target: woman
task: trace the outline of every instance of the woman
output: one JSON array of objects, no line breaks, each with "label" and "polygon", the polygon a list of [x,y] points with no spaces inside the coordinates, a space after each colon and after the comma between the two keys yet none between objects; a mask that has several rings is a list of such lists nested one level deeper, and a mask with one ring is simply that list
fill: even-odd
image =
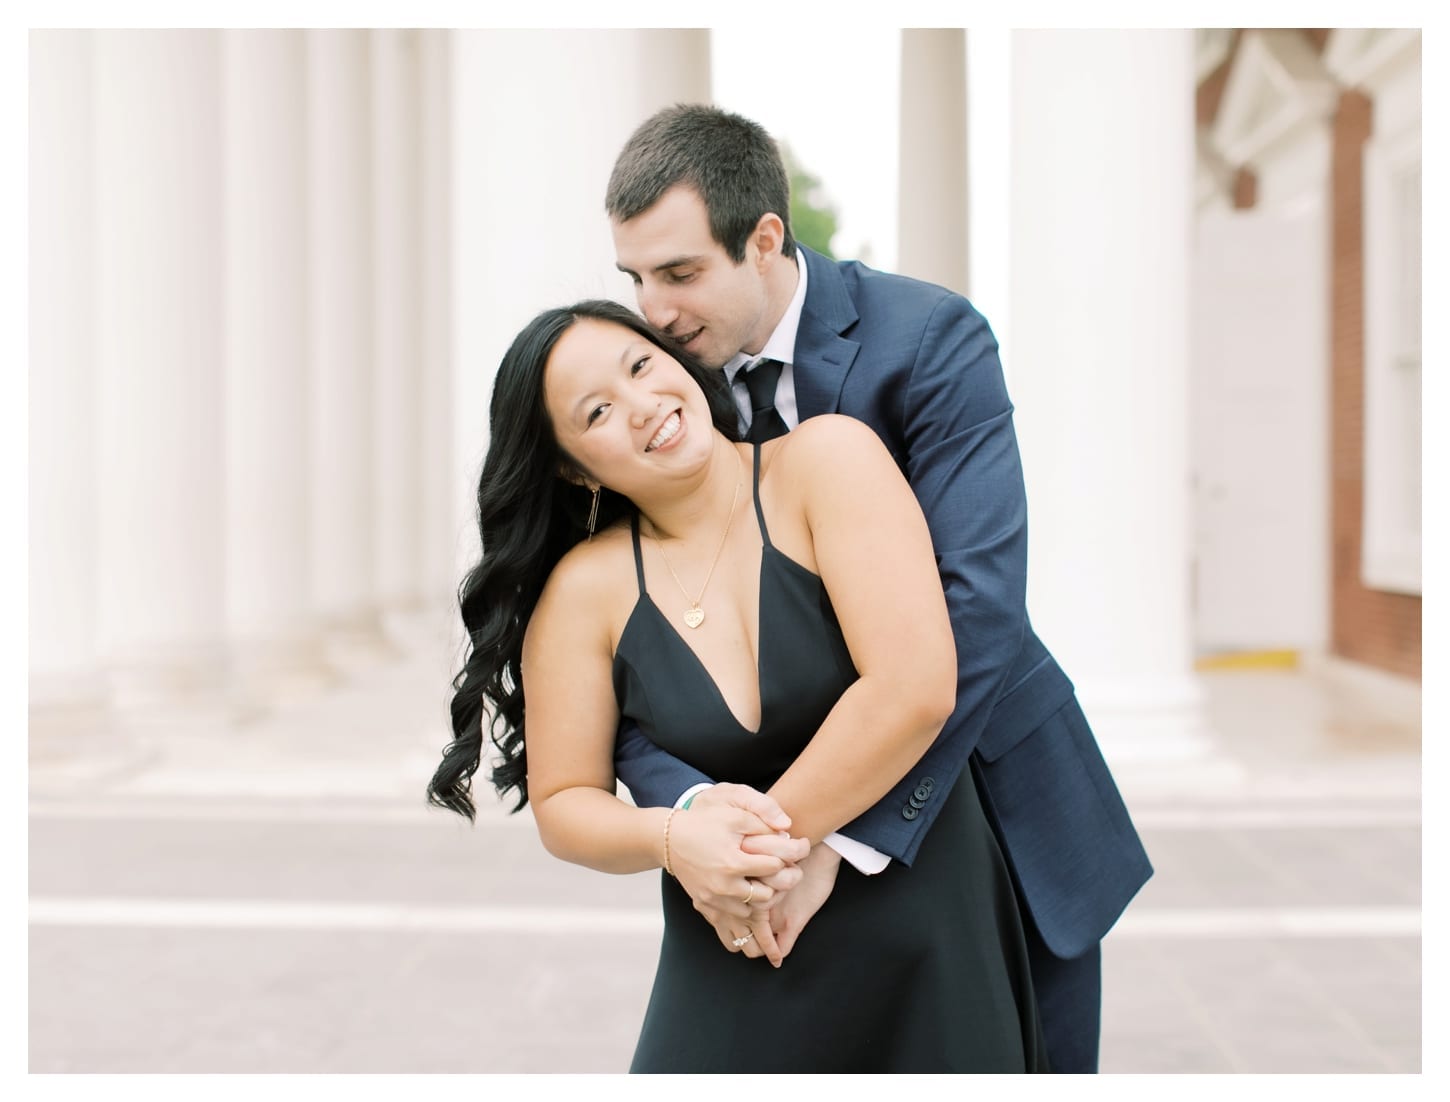
[{"label": "woman", "polygon": [[[470,779],[480,763],[484,706],[502,761],[491,774],[497,790],[531,802],[544,846],[560,858],[617,874],[661,868],[666,935],[633,1071],[1045,1071],[1023,936],[1007,872],[970,783],[955,786],[915,864],[863,878],[819,841],[875,803],[922,757],[953,708],[956,664],[953,639],[925,522],[912,493],[874,433],[846,417],[822,416],[759,448],[735,442],[734,409],[717,376],[663,345],[644,321],[616,303],[588,302],[542,314],[520,333],[501,364],[491,408],[491,441],[478,493],[483,558],[460,591],[470,650],[453,703],[455,738],[429,788],[432,801],[471,816]],[[616,798],[612,744],[622,714],[667,750],[716,777],[769,791],[811,848],[799,863],[812,891],[831,893],[780,968],[756,960],[773,946],[772,927],[797,888],[740,879],[741,909],[707,925],[671,876],[671,854],[700,853],[722,831],[751,832],[740,810],[637,808]],[[758,877],[783,868],[781,859],[761,856]]]}]

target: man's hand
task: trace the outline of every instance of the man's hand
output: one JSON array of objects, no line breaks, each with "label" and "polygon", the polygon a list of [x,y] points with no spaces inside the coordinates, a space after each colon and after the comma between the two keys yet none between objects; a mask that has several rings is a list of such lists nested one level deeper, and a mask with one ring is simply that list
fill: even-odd
[{"label": "man's hand", "polygon": [[697,794],[690,806],[734,807],[756,814],[773,832],[745,835],[741,842],[741,849],[747,853],[777,857],[785,863],[785,868],[773,875],[758,878],[762,883],[778,892],[788,891],[799,879],[794,870],[794,864],[808,853],[809,847],[805,840],[792,839],[788,831],[791,821],[773,798],[747,785],[731,783],[720,783]]},{"label": "man's hand", "polygon": [[701,791],[694,796],[690,803],[691,808],[704,807],[734,807],[754,814],[764,823],[770,832],[788,831],[790,820],[774,798],[747,785],[721,782]]},{"label": "man's hand", "polygon": [[823,905],[833,891],[841,860],[840,855],[828,845],[816,844],[806,858],[799,863],[798,868],[803,875],[799,884],[770,908],[770,923],[775,944],[782,959],[789,954],[804,927]]}]

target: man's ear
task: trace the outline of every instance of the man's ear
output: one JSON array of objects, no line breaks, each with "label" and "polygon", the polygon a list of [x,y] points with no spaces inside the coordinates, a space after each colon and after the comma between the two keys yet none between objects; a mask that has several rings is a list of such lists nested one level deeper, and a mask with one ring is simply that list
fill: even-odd
[{"label": "man's ear", "polygon": [[784,224],[780,216],[772,212],[766,212],[760,218],[751,234],[750,243],[755,246],[757,253],[757,262],[764,271],[764,266],[780,256],[784,237]]}]

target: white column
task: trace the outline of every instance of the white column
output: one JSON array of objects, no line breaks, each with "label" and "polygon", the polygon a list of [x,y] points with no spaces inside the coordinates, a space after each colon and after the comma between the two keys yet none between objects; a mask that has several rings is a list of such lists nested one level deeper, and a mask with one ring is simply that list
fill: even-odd
[{"label": "white column", "polygon": [[967,154],[966,43],[963,29],[905,29],[901,33],[900,137],[897,269],[900,273],[967,293]]},{"label": "white column", "polygon": [[1026,476],[1030,518],[1029,609],[1039,633],[1073,679],[1110,761],[1195,754],[1205,749],[1191,650],[1187,386],[1188,374],[1188,275],[1193,189],[1193,57],[1190,31],[1014,31],[1012,61],[1011,301],[1016,417]]},{"label": "white column", "polygon": [[100,564],[98,630],[120,705],[175,710],[186,703],[214,702],[221,663],[222,592],[221,251],[220,35],[215,31],[98,31],[95,36],[97,383],[97,560]]},{"label": "white column", "polygon": [[381,631],[376,595],[374,508],[374,389],[372,153],[369,36],[364,30],[307,31],[308,213],[311,382],[311,498],[313,515],[311,577],[314,598],[327,635],[329,660],[343,664],[364,663],[394,653]]},{"label": "white column", "polygon": [[[634,302],[628,280],[615,269],[612,241],[603,207],[609,172],[628,135],[653,111],[671,102],[701,99],[701,75],[708,72],[708,31],[529,31],[483,30],[454,32],[455,93],[452,126],[456,302],[454,324],[452,532],[457,535],[454,582],[479,556],[474,500],[487,442],[488,405],[497,364],[518,330],[539,311],[591,296]],[[678,63],[650,74],[645,85],[654,101],[645,105],[638,75],[650,61],[673,55]]]},{"label": "white column", "polygon": [[35,30],[29,39],[29,435],[29,697],[32,735],[58,725],[63,716],[84,724],[95,721],[104,693],[96,665],[96,462],[94,400],[93,200],[92,32]]},{"label": "white column", "polygon": [[374,383],[373,523],[377,596],[384,615],[411,612],[417,605],[421,521],[419,420],[422,385],[420,328],[419,99],[416,32],[377,30],[370,32],[373,100],[372,120],[373,230],[375,252],[373,269]]},{"label": "white column", "polygon": [[307,273],[304,37],[301,31],[224,31],[224,115],[226,286],[225,481],[224,486],[226,619],[236,691],[254,708],[274,697],[327,684],[331,679],[311,628],[308,451]]},{"label": "white column", "polygon": [[420,158],[421,257],[420,268],[422,391],[420,417],[420,563],[417,583],[426,606],[454,616],[453,602],[458,580],[454,575],[454,550],[451,470],[452,458],[452,403],[453,250],[451,117],[452,113],[452,31],[426,30],[420,32],[422,118]]},{"label": "white column", "polygon": [[1009,198],[1011,191],[1011,31],[1005,28],[972,28],[966,35],[968,164],[967,200],[968,214],[968,297],[990,324],[996,338],[1009,391],[1013,392],[1015,359],[1010,334],[1009,287]]},{"label": "white column", "polygon": [[[676,103],[710,103],[712,96],[712,71],[710,31],[702,29],[648,29],[639,31],[605,32],[613,36],[631,36],[619,43],[631,46],[636,55],[636,64],[631,76],[635,94],[635,118],[619,141],[621,147],[630,130],[660,109]],[[602,186],[598,205],[602,210],[603,195]]]},{"label": "white column", "polygon": [[[633,303],[632,289],[616,268],[604,202],[609,173],[626,139],[649,114],[673,102],[708,102],[710,63],[708,30],[607,30],[525,31],[485,30],[453,32],[454,97],[451,127],[455,301],[451,358],[452,457],[449,487],[452,589],[480,555],[475,509],[478,480],[488,443],[488,406],[497,365],[518,330],[539,311],[593,296]],[[454,631],[461,635],[453,607]]]}]

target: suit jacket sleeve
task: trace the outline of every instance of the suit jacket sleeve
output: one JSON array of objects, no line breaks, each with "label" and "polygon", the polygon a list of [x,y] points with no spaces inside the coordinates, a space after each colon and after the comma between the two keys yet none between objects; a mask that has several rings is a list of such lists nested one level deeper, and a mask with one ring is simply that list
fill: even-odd
[{"label": "suit jacket sleeve", "polygon": [[697,784],[714,783],[712,779],[662,749],[646,736],[636,723],[628,719],[620,725],[615,744],[615,767],[617,776],[628,789],[636,807],[672,807],[682,792]]},{"label": "suit jacket sleeve", "polygon": [[995,340],[985,319],[961,296],[948,293],[932,309],[922,329],[918,351],[900,395],[899,457],[928,521],[956,641],[958,666],[957,707],[921,763],[877,804],[842,829],[842,833],[909,864],[980,738],[1020,649],[1027,624],[1025,605],[1027,536],[1025,490],[1009,402]]}]

